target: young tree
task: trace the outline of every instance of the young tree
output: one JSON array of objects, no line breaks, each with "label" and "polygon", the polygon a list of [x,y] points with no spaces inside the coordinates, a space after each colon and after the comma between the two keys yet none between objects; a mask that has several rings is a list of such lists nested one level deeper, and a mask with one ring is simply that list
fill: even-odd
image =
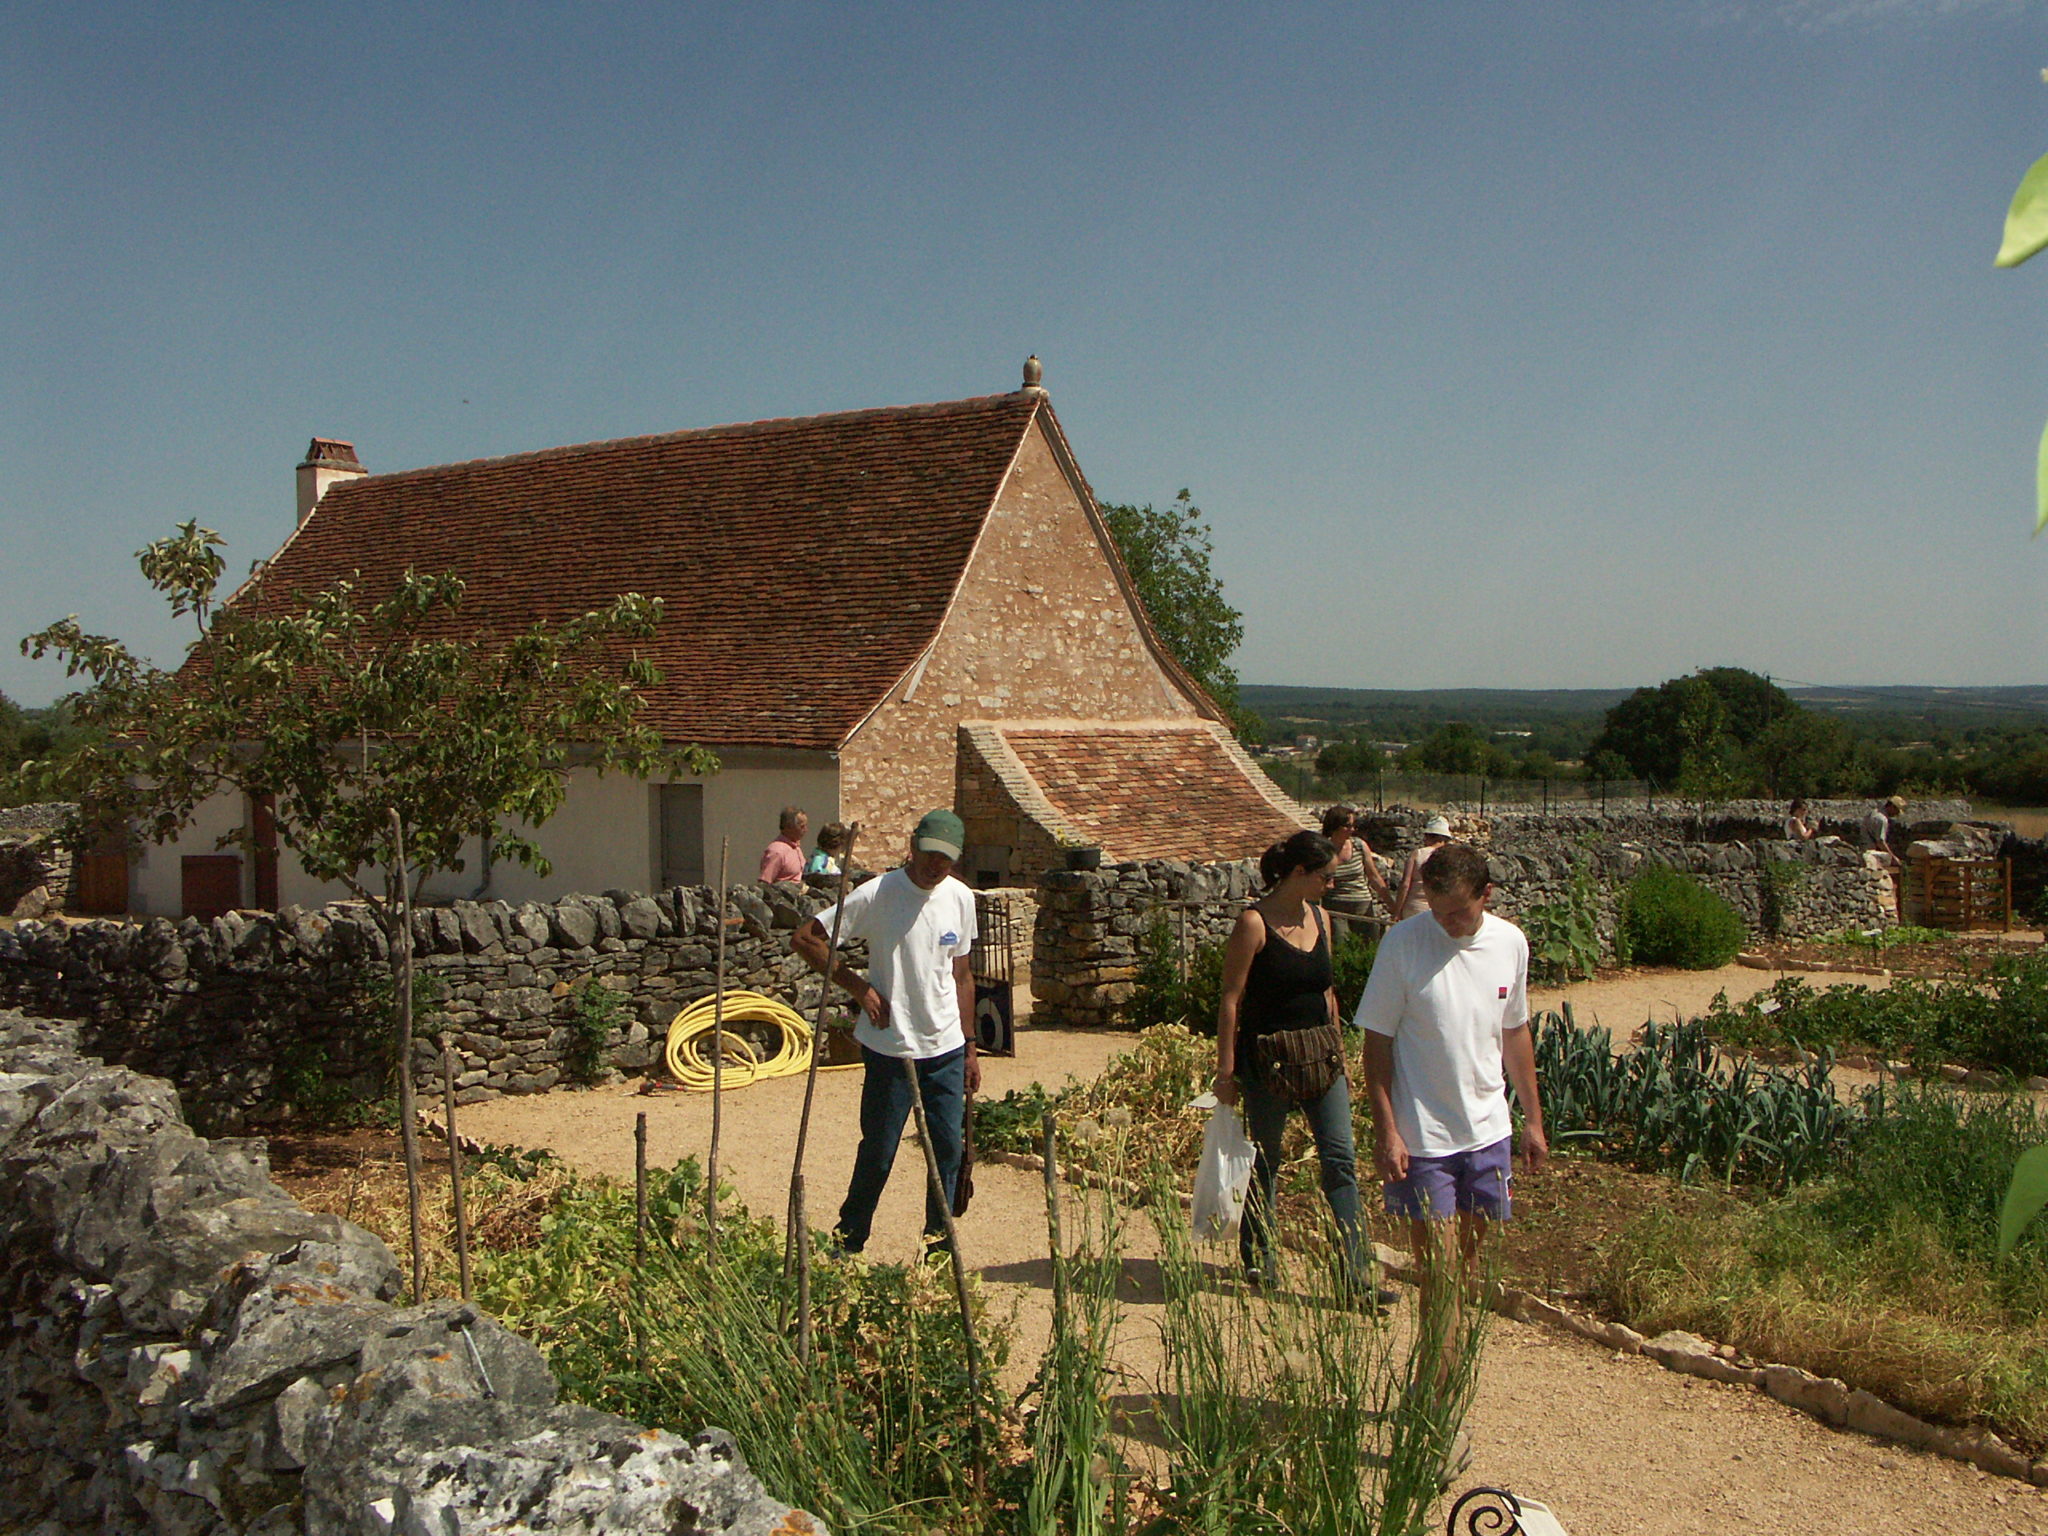
[{"label": "young tree", "polygon": [[1241,613],[1224,600],[1221,584],[1211,568],[1212,545],[1208,524],[1184,487],[1166,508],[1104,503],[1100,509],[1152,625],[1176,660],[1209,694],[1241,730],[1249,722],[1237,699],[1238,681],[1229,659],[1243,639]]},{"label": "young tree", "polygon": [[674,755],[641,719],[642,693],[659,675],[633,648],[662,618],[660,601],[626,593],[605,609],[507,636],[480,635],[461,626],[462,580],[408,570],[391,592],[373,596],[351,580],[311,594],[267,591],[261,570],[224,605],[214,596],[224,566],[219,535],[190,521],[137,555],[144,577],[197,632],[183,667],[166,672],[68,617],[21,642],[25,654],[62,656],[69,675],[91,680],[70,711],[84,731],[51,757],[24,764],[16,778],[41,795],[80,803],[81,826],[125,826],[156,843],[172,839],[214,795],[236,793],[270,809],[278,840],[315,879],[340,883],[366,903],[387,939],[398,984],[398,1078],[409,1169],[417,1166],[411,1033],[410,904],[433,873],[462,870],[466,842],[488,838],[493,855],[545,872],[549,865],[529,835],[560,807],[573,765],[646,777],[681,760],[688,772],[713,772],[717,760],[695,746]]}]

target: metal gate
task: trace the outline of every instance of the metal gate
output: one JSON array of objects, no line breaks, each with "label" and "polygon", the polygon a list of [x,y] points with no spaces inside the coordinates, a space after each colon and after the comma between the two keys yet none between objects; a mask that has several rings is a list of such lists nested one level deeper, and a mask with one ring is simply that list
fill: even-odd
[{"label": "metal gate", "polygon": [[975,898],[978,936],[970,957],[975,990],[975,1026],[979,1051],[994,1055],[1014,1056],[1014,929],[1008,900],[978,892]]}]

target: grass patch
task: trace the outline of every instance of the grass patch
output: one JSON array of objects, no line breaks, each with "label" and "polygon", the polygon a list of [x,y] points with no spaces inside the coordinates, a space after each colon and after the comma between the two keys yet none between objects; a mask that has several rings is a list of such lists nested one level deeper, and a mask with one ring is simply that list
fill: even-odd
[{"label": "grass patch", "polygon": [[1995,1256],[1997,1211],[2019,1150],[2048,1139],[2048,1124],[2030,1102],[1911,1085],[1869,1096],[1837,1170],[1779,1198],[1753,1202],[1728,1193],[1691,1212],[1651,1210],[1635,1218],[1607,1244],[1598,1291],[1619,1315],[1645,1333],[1683,1327],[1737,1345],[1755,1356],[1841,1378],[1915,1412],[1957,1422],[1989,1422],[2035,1452],[2048,1445],[2048,1232],[2031,1230],[2011,1259]]}]

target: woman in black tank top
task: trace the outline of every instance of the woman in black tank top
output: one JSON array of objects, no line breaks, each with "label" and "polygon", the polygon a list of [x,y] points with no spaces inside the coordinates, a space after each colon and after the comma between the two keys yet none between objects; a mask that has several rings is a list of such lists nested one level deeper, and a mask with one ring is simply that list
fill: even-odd
[{"label": "woman in black tank top", "polygon": [[1267,894],[1241,914],[1226,947],[1217,1036],[1216,1094],[1221,1103],[1239,1105],[1256,1152],[1252,1186],[1240,1230],[1240,1252],[1248,1277],[1257,1283],[1269,1268],[1270,1228],[1287,1113],[1299,1101],[1317,1145],[1322,1187],[1341,1236],[1348,1275],[1363,1296],[1388,1305],[1395,1297],[1374,1287],[1360,1208],[1348,1078],[1342,1071],[1318,1097],[1301,1102],[1279,1088],[1262,1065],[1259,1041],[1275,1033],[1338,1024],[1329,924],[1320,904],[1335,875],[1335,848],[1326,838],[1306,830],[1268,849],[1260,863]]}]

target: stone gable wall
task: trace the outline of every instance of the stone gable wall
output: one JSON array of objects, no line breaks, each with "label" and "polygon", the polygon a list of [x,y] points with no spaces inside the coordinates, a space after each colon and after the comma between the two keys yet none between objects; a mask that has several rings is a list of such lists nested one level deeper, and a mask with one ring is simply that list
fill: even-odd
[{"label": "stone gable wall", "polygon": [[893,854],[923,811],[952,803],[955,785],[955,727],[964,719],[1102,718],[1121,719],[1188,718],[1197,712],[1151,653],[1072,483],[1063,472],[1040,423],[1026,435],[915,687],[900,684],[845,746],[841,758],[841,815],[858,821]]},{"label": "stone gable wall", "polygon": [[798,1536],[824,1527],[766,1495],[723,1430],[685,1439],[556,1399],[556,1382],[538,1351],[471,1304],[448,1300],[399,1307],[400,1269],[379,1238],[336,1217],[305,1212],[271,1181],[262,1142],[202,1140],[187,1127],[170,1083],[82,1055],[77,1025],[0,1013],[0,1253],[9,1301],[0,1336],[0,1529],[50,1536],[413,1536],[469,1530],[743,1536]]}]

